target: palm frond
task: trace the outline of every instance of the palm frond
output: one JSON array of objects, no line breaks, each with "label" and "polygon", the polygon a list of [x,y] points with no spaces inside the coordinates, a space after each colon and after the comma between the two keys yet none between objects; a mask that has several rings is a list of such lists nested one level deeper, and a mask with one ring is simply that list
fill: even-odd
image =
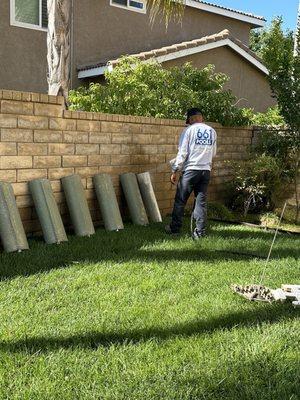
[{"label": "palm frond", "polygon": [[172,19],[180,22],[182,19],[186,3],[186,0],[147,0],[147,6],[150,11],[150,19],[151,25],[160,14],[164,19],[166,27],[167,27],[169,23]]}]

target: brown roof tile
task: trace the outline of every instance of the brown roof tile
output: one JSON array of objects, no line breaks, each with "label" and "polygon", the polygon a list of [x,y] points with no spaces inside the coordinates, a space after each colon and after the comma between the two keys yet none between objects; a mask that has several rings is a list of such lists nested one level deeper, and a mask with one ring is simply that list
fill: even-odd
[{"label": "brown roof tile", "polygon": [[[226,29],[216,34],[197,39],[168,46],[165,46],[159,49],[154,49],[150,51],[142,52],[130,56],[145,60],[157,57],[163,55],[174,53],[182,50],[200,46],[206,44],[215,42],[226,39],[229,39],[240,47],[252,56],[261,62],[261,59],[251,50],[239,40],[232,36],[230,32]],[[114,60],[110,60],[108,64],[115,66],[119,62],[120,58]]]},{"label": "brown roof tile", "polygon": [[77,71],[83,71],[96,68],[105,67],[107,65],[107,61],[105,62],[97,62],[85,65],[81,65],[77,66]]},{"label": "brown roof tile", "polygon": [[[263,62],[255,53],[238,39],[231,35],[230,31],[227,29],[213,35],[207,36],[201,38],[183,42],[169,46],[165,46],[161,48],[148,51],[142,52],[135,54],[130,55],[141,60],[147,60],[161,56],[166,55],[177,52],[182,50],[189,49],[195,47],[199,47],[206,44],[215,42],[220,41],[226,39],[230,39],[234,43],[260,62]],[[106,63],[95,63],[90,65],[78,67],[78,71],[81,71],[99,67],[101,66],[110,65],[115,66],[120,62],[120,58],[116,58],[118,59],[111,60]]]}]

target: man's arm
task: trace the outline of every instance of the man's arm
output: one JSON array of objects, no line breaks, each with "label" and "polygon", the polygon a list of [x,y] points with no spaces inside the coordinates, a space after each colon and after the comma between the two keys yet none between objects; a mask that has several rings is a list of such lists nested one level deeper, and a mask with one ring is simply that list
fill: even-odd
[{"label": "man's arm", "polygon": [[188,156],[189,150],[189,129],[187,129],[183,134],[180,139],[180,143],[178,153],[174,163],[173,162],[172,169],[173,173],[172,173],[171,177],[171,181],[174,185],[176,182],[176,172],[181,170],[184,162],[185,162]]}]

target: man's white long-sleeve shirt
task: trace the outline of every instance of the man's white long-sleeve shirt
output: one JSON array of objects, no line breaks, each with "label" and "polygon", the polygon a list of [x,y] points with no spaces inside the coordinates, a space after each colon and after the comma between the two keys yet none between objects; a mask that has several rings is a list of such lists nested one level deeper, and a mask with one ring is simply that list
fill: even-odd
[{"label": "man's white long-sleeve shirt", "polygon": [[184,130],[180,138],[178,153],[176,159],[171,161],[171,165],[174,172],[180,170],[184,171],[189,170],[211,170],[212,166],[212,158],[216,155],[217,147],[217,135],[215,130],[209,126],[203,123],[198,123],[192,125]]}]

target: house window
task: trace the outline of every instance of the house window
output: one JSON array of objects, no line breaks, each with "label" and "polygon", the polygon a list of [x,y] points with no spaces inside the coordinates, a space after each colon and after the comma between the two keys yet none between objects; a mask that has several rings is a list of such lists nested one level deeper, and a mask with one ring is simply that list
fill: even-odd
[{"label": "house window", "polygon": [[10,0],[11,12],[11,25],[27,28],[41,30],[47,30],[48,23],[47,4],[47,0]]},{"label": "house window", "polygon": [[127,9],[133,11],[144,13],[146,13],[146,0],[110,0],[110,4],[113,6],[114,6]]}]

